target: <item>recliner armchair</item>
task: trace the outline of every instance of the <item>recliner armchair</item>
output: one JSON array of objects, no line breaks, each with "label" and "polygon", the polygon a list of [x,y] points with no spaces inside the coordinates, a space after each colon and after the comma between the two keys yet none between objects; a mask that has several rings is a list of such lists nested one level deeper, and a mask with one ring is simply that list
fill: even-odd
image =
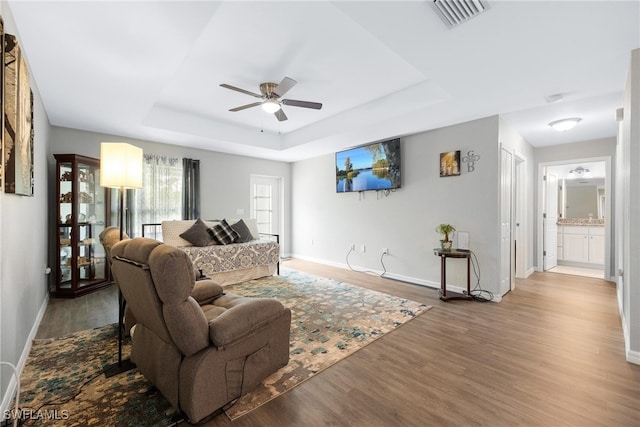
[{"label": "recliner armchair", "polygon": [[[208,303],[220,294],[220,288],[215,282],[204,280],[198,280],[192,289],[191,296],[201,305]],[[120,241],[120,229],[115,226],[107,226],[99,235],[99,240],[105,250],[106,256],[111,267],[111,247]],[[136,319],[130,307],[124,304],[124,315],[122,320],[124,325],[124,332],[128,335],[131,329],[136,323]],[[123,239],[129,239],[128,233],[123,233]]]},{"label": "recliner armchair", "polygon": [[147,238],[136,238],[116,243],[111,249],[112,271],[123,294],[138,323],[132,328],[132,349],[131,358],[143,375],[158,389],[174,408],[183,412],[191,422],[199,422],[225,405],[252,390],[266,377],[288,363],[291,311],[275,299],[249,298],[224,293],[220,286],[216,298],[201,306],[191,295],[195,282],[195,275],[190,258],[180,249]]}]

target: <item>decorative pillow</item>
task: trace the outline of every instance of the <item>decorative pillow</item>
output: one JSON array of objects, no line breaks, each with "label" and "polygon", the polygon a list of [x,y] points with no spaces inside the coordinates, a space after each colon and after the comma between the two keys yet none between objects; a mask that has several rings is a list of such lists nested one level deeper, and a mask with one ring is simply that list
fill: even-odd
[{"label": "decorative pillow", "polygon": [[219,244],[224,245],[232,243],[240,236],[223,218],[220,223],[212,227],[207,230],[213,239],[215,241]]},{"label": "decorative pillow", "polygon": [[235,242],[240,243],[248,242],[255,239],[245,222],[241,218],[239,221],[231,225],[231,227],[237,234],[238,232],[239,237],[235,239]]},{"label": "decorative pillow", "polygon": [[195,246],[199,246],[199,247],[212,245],[217,244],[212,237],[208,232],[208,227],[199,217],[194,224],[186,231],[179,235],[182,238],[186,240]]}]

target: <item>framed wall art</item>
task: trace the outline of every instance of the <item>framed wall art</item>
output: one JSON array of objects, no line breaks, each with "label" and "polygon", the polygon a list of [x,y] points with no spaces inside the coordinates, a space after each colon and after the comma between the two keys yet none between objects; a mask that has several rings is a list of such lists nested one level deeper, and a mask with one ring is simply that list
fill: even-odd
[{"label": "framed wall art", "polygon": [[3,93],[4,115],[5,119],[3,137],[3,170],[4,180],[3,185],[5,193],[12,193],[29,196],[33,196],[33,97],[30,87],[29,74],[16,37],[8,34],[4,34],[4,82]]},{"label": "framed wall art", "polygon": [[460,161],[461,153],[458,149],[458,151],[453,151],[442,153],[440,155],[440,177],[459,176],[460,174]]}]

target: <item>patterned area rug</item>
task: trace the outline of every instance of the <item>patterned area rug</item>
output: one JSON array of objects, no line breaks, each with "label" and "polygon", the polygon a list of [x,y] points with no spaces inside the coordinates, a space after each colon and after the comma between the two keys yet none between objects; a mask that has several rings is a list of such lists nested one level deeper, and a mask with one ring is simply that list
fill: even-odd
[{"label": "patterned area rug", "polygon": [[414,318],[431,307],[416,302],[329,279],[311,275],[293,270],[283,269],[280,278],[276,276],[226,287],[225,291],[245,296],[276,298],[292,310],[292,319],[289,364],[269,377],[255,390],[241,398],[225,410],[228,417],[233,420],[262,405],[364,347],[383,335]]},{"label": "patterned area rug", "polygon": [[[289,364],[268,378],[255,390],[226,408],[225,413],[233,420],[247,413],[308,379],[430,308],[426,305],[332,280],[284,269],[281,276],[273,276],[226,287],[224,291],[247,296],[276,298],[292,309],[291,348]],[[68,426],[93,425],[109,426],[173,425],[180,421],[179,417],[167,402],[136,369],[107,379],[102,373],[103,367],[114,362],[117,351],[117,325],[109,325],[56,339],[35,340],[21,378],[21,405],[26,425],[55,424]],[[126,358],[130,352],[130,342],[126,340],[122,351]]]},{"label": "patterned area rug", "polygon": [[[25,425],[106,426],[173,426],[180,418],[168,403],[136,369],[108,378],[103,375],[103,368],[117,361],[117,323],[98,328],[79,332],[62,338],[34,340],[26,365],[21,376],[20,406]],[[123,347],[123,357],[128,358],[130,351],[130,340],[126,338]]]}]

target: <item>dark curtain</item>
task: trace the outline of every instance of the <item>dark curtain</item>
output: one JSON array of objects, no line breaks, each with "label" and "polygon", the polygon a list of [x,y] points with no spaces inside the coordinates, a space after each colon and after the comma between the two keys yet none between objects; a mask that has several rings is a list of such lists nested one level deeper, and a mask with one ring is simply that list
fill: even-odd
[{"label": "dark curtain", "polygon": [[182,215],[183,219],[196,219],[200,217],[200,185],[199,160],[183,158],[183,211]]}]

